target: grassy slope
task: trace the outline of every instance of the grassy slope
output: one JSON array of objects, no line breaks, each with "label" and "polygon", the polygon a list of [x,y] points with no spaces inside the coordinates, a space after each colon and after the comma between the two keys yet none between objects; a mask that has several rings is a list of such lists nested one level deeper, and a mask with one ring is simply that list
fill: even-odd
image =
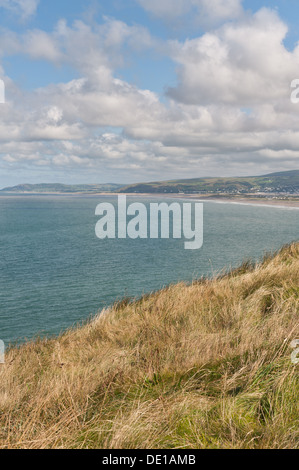
[{"label": "grassy slope", "polygon": [[298,369],[290,360],[290,342],[298,336],[299,286],[299,243],[285,248],[275,257],[266,259],[263,264],[255,267],[246,265],[230,274],[213,280],[201,280],[189,286],[181,283],[131,303],[122,302],[83,327],[68,332],[57,339],[33,342],[7,353],[6,364],[0,367],[0,444],[2,448],[28,447],[33,448],[55,447],[102,448],[291,448],[298,447]]}]

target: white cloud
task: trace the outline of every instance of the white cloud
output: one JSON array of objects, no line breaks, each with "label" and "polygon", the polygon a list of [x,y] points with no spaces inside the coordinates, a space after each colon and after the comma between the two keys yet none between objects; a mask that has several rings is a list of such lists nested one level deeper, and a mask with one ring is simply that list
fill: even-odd
[{"label": "white cloud", "polygon": [[[202,26],[210,27],[216,24],[239,17],[243,13],[242,4],[242,0],[150,0],[137,0],[138,3],[147,11],[162,19],[168,21],[182,20],[185,15],[191,14],[195,23],[198,23]],[[190,27],[190,17],[188,17],[188,23]]]},{"label": "white cloud", "polygon": [[28,30],[22,34],[18,34],[3,28],[0,32],[0,57],[18,54],[22,54],[34,60],[46,60],[57,65],[70,65],[96,85],[100,83],[108,88],[113,78],[112,72],[115,68],[124,66],[130,52],[140,52],[157,46],[158,41],[153,39],[145,27],[139,26],[128,26],[123,22],[107,18],[103,24],[90,26],[77,19],[70,27],[65,20],[60,20],[52,32],[46,32],[40,29]]},{"label": "white cloud", "polygon": [[48,60],[53,62],[57,62],[62,59],[63,55],[60,50],[58,42],[46,32],[39,30],[33,30],[28,32],[23,36],[23,40],[20,42],[19,47],[23,52],[28,54],[31,58],[36,60],[43,59]]},{"label": "white cloud", "polygon": [[185,103],[202,105],[214,103],[218,104],[225,103],[234,104],[242,107],[260,105],[266,102],[273,103],[280,99],[287,101],[290,83],[297,72],[299,64],[299,48],[292,53],[287,50],[283,44],[287,31],[287,27],[279,18],[275,12],[263,8],[253,16],[249,16],[241,22],[224,25],[220,30],[192,40],[187,40],[182,44],[176,42],[172,43],[172,55],[180,66],[178,73],[179,85],[168,91],[173,98]]},{"label": "white cloud", "polygon": [[164,48],[178,64],[178,85],[168,91],[169,101],[162,100],[154,91],[139,88],[115,76],[115,68],[122,64],[125,49],[136,49],[136,43],[145,50],[157,44],[145,29],[108,19],[104,25],[89,26],[79,20],[70,26],[64,21],[60,22],[51,34],[36,29],[19,36],[6,31],[1,42],[3,54],[22,53],[35,60],[42,58],[57,64],[69,64],[76,70],[79,77],[66,83],[51,85],[29,93],[19,90],[9,79],[7,90],[8,101],[0,110],[0,171],[47,171],[51,174],[75,175],[79,168],[81,178],[96,175],[107,180],[124,182],[217,174],[227,175],[267,173],[285,168],[297,168],[299,152],[298,108],[290,103],[290,83],[298,72],[299,48],[288,52],[283,43],[288,28],[272,10],[263,9],[254,15],[248,14],[213,31],[191,40],[164,44]]},{"label": "white cloud", "polygon": [[0,8],[4,8],[16,14],[22,18],[20,19],[26,19],[34,15],[37,9],[39,2],[39,0],[0,0]]}]

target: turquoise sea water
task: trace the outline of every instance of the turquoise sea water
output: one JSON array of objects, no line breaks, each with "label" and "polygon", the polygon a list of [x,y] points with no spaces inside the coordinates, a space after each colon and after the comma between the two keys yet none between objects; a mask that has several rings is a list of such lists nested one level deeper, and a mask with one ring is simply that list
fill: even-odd
[{"label": "turquoise sea water", "polygon": [[[31,338],[38,334],[57,334],[62,330],[86,318],[125,296],[138,296],[181,280],[190,281],[203,275],[209,276],[226,267],[239,265],[245,258],[259,259],[265,252],[278,249],[284,244],[299,239],[299,209],[292,209],[239,205],[226,203],[219,204],[210,202],[204,203],[204,244],[200,250],[185,250],[183,240],[140,239],[100,240],[95,236],[95,225],[99,217],[95,216],[95,208],[99,202],[118,203],[115,196],[26,196],[2,195],[0,201],[0,337],[7,343]],[[138,197],[138,202],[162,202],[155,199]],[[136,202],[137,198],[128,198],[128,202]]]}]

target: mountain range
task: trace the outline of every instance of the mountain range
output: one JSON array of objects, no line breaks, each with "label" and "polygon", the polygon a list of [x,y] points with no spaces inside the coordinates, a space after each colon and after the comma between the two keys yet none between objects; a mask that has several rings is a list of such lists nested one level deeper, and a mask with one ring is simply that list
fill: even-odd
[{"label": "mountain range", "polygon": [[178,193],[193,194],[191,193],[236,194],[265,193],[278,193],[299,194],[299,170],[292,170],[259,176],[247,177],[211,177],[162,181],[124,185],[110,183],[106,184],[84,184],[70,185],[54,183],[32,184],[22,184],[2,189],[1,192],[18,193],[80,193],[93,194],[101,192],[126,193]]}]

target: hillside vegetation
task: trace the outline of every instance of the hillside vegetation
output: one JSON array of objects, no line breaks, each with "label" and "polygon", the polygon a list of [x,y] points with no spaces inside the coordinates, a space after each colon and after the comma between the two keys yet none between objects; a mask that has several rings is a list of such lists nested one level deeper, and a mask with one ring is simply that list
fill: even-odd
[{"label": "hillside vegetation", "polygon": [[211,178],[199,178],[158,182],[134,184],[120,188],[118,192],[127,193],[176,193],[180,192],[191,193],[228,193],[226,194],[242,193],[247,194],[253,192],[280,193],[280,192],[299,193],[299,170],[294,170],[261,176],[233,178],[234,177],[226,178],[217,177]]},{"label": "hillside vegetation", "polygon": [[95,194],[100,192],[141,193],[199,193],[234,194],[249,194],[258,192],[273,193],[282,193],[299,194],[299,170],[287,171],[261,176],[247,177],[230,177],[198,178],[146,183],[140,183],[128,185],[112,184],[83,184],[71,185],[46,183],[38,184],[21,184],[16,186],[3,188],[0,192],[11,193],[72,193]]},{"label": "hillside vegetation", "polygon": [[44,183],[40,184],[21,184],[16,186],[3,188],[0,192],[25,193],[95,193],[103,191],[106,192],[112,192],[118,190],[122,186],[117,184],[84,184],[70,185],[50,183]]},{"label": "hillside vegetation", "polygon": [[5,365],[0,365],[0,448],[298,448],[299,411],[298,406],[298,366],[291,362],[291,341],[299,337],[298,324],[299,302],[299,242],[282,249],[276,256],[265,258],[260,265],[245,263],[239,269],[211,280],[202,279],[189,285],[181,283],[134,301],[124,300],[81,327],[69,331],[55,339],[37,340],[7,351]]}]

